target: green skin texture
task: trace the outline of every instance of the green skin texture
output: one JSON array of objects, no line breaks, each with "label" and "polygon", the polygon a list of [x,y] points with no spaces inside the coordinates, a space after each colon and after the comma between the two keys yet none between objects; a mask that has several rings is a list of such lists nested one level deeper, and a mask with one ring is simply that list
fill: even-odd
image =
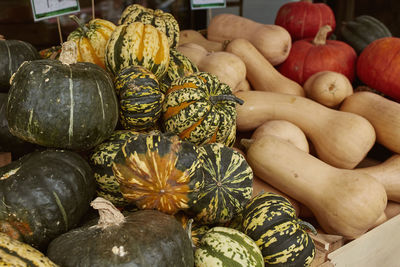
[{"label": "green skin texture", "polygon": [[[50,241],[61,234],[77,226],[81,219],[87,212],[95,191],[95,183],[92,171],[86,161],[78,154],[72,151],[52,150],[47,150],[40,152],[34,152],[26,155],[18,160],[0,168],[0,225],[12,225],[14,230],[7,233],[13,232],[20,235],[20,240],[40,250],[44,251]],[[1,228],[3,232],[6,228]]]},{"label": "green skin texture", "polygon": [[116,127],[118,120],[118,103],[111,78],[107,72],[95,64],[83,62],[67,65],[55,60],[43,59],[24,63],[15,74],[10,89],[6,115],[11,133],[16,136],[26,141],[47,147],[84,151],[92,148],[110,136]]},{"label": "green skin texture", "polygon": [[[60,236],[51,242],[49,246],[47,256],[53,261],[61,266],[67,267],[86,266],[105,266],[109,267],[118,266],[128,266],[133,267],[137,266],[178,267],[194,266],[194,257],[191,242],[188,235],[180,223],[172,216],[153,210],[143,210],[131,213],[125,216],[125,222],[118,225],[110,225],[105,228],[95,227],[97,220],[94,220],[87,225],[73,230]],[[125,253],[117,254],[113,254],[113,247],[122,248]]]}]

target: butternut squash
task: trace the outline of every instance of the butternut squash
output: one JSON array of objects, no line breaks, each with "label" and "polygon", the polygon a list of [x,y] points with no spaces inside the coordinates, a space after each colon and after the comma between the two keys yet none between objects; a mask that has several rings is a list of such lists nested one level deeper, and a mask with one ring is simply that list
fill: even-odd
[{"label": "butternut squash", "polygon": [[372,228],[376,227],[390,219],[399,214],[400,214],[400,203],[391,201],[388,201],[388,202],[383,214],[382,214],[371,228]]},{"label": "butternut squash", "polygon": [[211,73],[217,76],[221,82],[225,83],[229,85],[232,90],[242,81],[246,79],[246,67],[243,61],[237,56],[231,53],[223,51],[213,52],[209,52],[203,47],[197,44],[193,43],[187,43],[178,47],[177,49],[191,60],[198,67],[200,71],[203,71]]},{"label": "butternut squash", "polygon": [[187,43],[195,43],[202,46],[203,47],[209,52],[222,51],[224,50],[224,44],[220,42],[211,41],[207,39],[204,35],[197,31],[191,29],[187,29],[185,30],[181,30],[180,33],[180,37],[179,41],[178,46]]},{"label": "butternut squash", "polygon": [[252,89],[247,79],[243,79],[245,80],[240,81],[236,87],[232,89],[232,92],[245,91],[247,91],[252,90]]},{"label": "butternut squash", "polygon": [[245,39],[235,39],[228,43],[226,47],[226,51],[237,55],[245,64],[247,72],[246,76],[254,90],[277,92],[303,96],[305,95],[303,88],[301,85],[279,73],[274,67],[259,51],[252,43]]},{"label": "butternut squash", "polygon": [[336,168],[301,150],[286,141],[271,135],[267,135],[250,143],[246,152],[247,160],[255,175],[289,196],[302,203],[311,210],[323,230],[329,234],[338,234],[350,239],[357,238],[373,226],[386,208],[387,198],[384,187],[376,179],[365,173],[344,169]]},{"label": "butternut squash", "polygon": [[281,138],[291,143],[300,149],[308,153],[309,153],[309,148],[308,141],[303,131],[299,127],[292,123],[288,121],[284,120],[270,120],[263,123],[263,124],[256,128],[251,137],[251,139],[256,139],[268,134],[276,136]]},{"label": "butternut squash", "polygon": [[292,41],[289,32],[284,28],[280,26],[271,24],[263,24],[247,18],[232,14],[225,14],[220,14],[211,18],[210,22],[207,28],[207,39],[212,41],[223,42],[227,40],[231,41],[235,39],[242,38],[251,42],[272,65],[277,65],[283,62],[288,57],[291,47]]},{"label": "butternut squash", "polygon": [[340,110],[357,114],[367,119],[372,124],[375,129],[377,142],[394,152],[400,154],[400,103],[394,101],[372,92],[364,91],[360,91],[353,94],[345,99],[341,105]]},{"label": "butternut squash", "polygon": [[314,100],[319,103],[328,107],[335,108],[349,95],[353,94],[353,88],[351,83],[348,78],[344,75],[338,72],[330,71],[322,71],[314,74],[309,77],[306,81],[303,86],[306,96],[307,97]]},{"label": "butternut squash", "polygon": [[237,127],[238,131],[249,131],[255,129],[267,120],[286,120],[298,126],[305,134],[312,144],[319,158],[331,165],[340,168],[352,169],[364,158],[375,142],[375,131],[371,124],[364,118],[356,114],[337,110],[326,107],[310,99],[304,97],[271,92],[257,91],[241,91],[234,94],[245,102],[243,105],[237,105]]},{"label": "butternut squash", "polygon": [[366,173],[373,177],[381,183],[384,187],[386,191],[388,199],[393,201],[400,202],[400,154],[394,154],[383,162],[374,166],[367,167],[361,168],[355,168],[354,171]]}]

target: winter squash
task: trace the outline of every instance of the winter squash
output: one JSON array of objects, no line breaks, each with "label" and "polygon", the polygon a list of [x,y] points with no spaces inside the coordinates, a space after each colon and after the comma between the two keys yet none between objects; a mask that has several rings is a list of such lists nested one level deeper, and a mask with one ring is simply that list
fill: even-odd
[{"label": "winter squash", "polygon": [[107,266],[112,267],[121,266],[175,266],[179,267],[194,266],[193,251],[189,237],[181,225],[174,217],[155,210],[145,210],[121,214],[108,200],[97,198],[90,204],[99,212],[100,216],[98,220],[94,219],[83,226],[72,230],[59,236],[50,243],[47,253],[48,257],[55,263],[65,267],[88,266]]},{"label": "winter squash", "polygon": [[289,2],[282,5],[277,12],[275,20],[275,24],[281,26],[287,30],[290,34],[292,41],[308,38],[313,38],[317,33],[321,26],[326,25],[331,26],[333,32],[335,30],[336,24],[335,16],[333,10],[326,3],[315,3],[311,0],[299,0],[301,1]]},{"label": "winter squash", "polygon": [[143,130],[149,129],[155,126],[161,115],[162,104],[164,100],[164,94],[161,92],[158,80],[154,74],[144,67],[139,65],[131,65],[118,72],[114,81],[114,85],[119,101],[119,105],[120,123],[124,129]]},{"label": "winter squash", "polygon": [[397,63],[400,59],[398,51],[400,51],[400,38],[396,37],[384,37],[370,43],[359,56],[356,68],[358,77],[364,84],[390,97],[396,101],[400,101],[400,92],[399,77],[400,69]]},{"label": "winter squash", "polygon": [[288,58],[278,67],[279,72],[289,78],[303,85],[306,80],[314,73],[322,71],[333,71],[341,73],[347,77],[351,83],[353,82],[355,75],[355,70],[357,55],[354,49],[345,42],[336,40],[326,40],[327,33],[333,29],[329,26],[324,24],[319,30],[314,39],[304,39],[293,42]]},{"label": "winter squash", "polygon": [[144,67],[151,71],[158,79],[162,77],[167,70],[169,62],[169,47],[167,36],[162,32],[150,24],[144,24],[140,22],[135,22],[128,24],[123,24],[116,27],[109,40],[106,47],[105,63],[107,68],[114,76],[122,69],[131,65],[139,65]]},{"label": "winter squash", "polygon": [[162,123],[166,131],[171,132],[177,135],[183,140],[189,141],[197,145],[201,145],[207,143],[218,142],[231,146],[234,142],[236,134],[236,103],[242,103],[242,101],[233,95],[228,85],[221,83],[215,75],[205,72],[198,72],[174,81],[166,94],[163,106]]},{"label": "winter squash", "polygon": [[193,201],[197,201],[197,196],[198,192],[203,185],[203,179],[199,171],[201,166],[200,152],[196,146],[189,142],[181,140],[175,135],[150,132],[152,133],[142,133],[127,140],[122,147],[117,153],[112,164],[113,172],[120,186],[121,193],[126,200],[134,204],[140,209],[153,209],[161,211],[168,214],[174,214],[181,210],[188,209]]},{"label": "winter squash", "polygon": [[199,71],[197,65],[188,57],[183,53],[181,53],[178,49],[172,48],[170,50],[170,59],[168,68],[165,74],[159,82],[160,84],[160,90],[165,94],[169,88],[174,80],[187,76]]},{"label": "winter squash", "polygon": [[244,233],[254,240],[256,244],[260,247],[266,266],[309,266],[313,260],[315,255],[315,247],[312,239],[305,229],[310,230],[317,233],[313,226],[304,222],[297,218],[294,208],[287,199],[275,193],[269,192],[265,192],[254,197],[246,206],[243,212],[243,218],[242,225]]},{"label": "winter squash", "polygon": [[41,152],[32,152],[9,164],[0,168],[0,196],[1,200],[0,205],[0,227],[1,231],[38,249],[43,250],[53,238],[77,226],[83,216],[87,211],[95,190],[95,183],[92,170],[86,161],[77,153],[64,150],[46,150]]},{"label": "winter squash", "polygon": [[250,237],[236,229],[226,227],[216,226],[207,231],[200,241],[199,245],[194,254],[195,266],[233,266],[264,267],[264,261],[260,250],[256,243]]},{"label": "winter squash", "polygon": [[[88,150],[108,138],[115,129],[118,119],[118,104],[112,80],[107,72],[99,66],[92,63],[82,62],[67,64],[57,60],[43,59],[23,63],[12,78],[7,108],[7,118],[10,130],[12,134],[26,141],[47,147],[77,150]],[[64,47],[71,46],[72,51],[76,51],[74,41],[64,42]]]},{"label": "winter squash", "polygon": [[75,42],[78,48],[77,59],[78,62],[90,62],[96,64],[105,69],[104,59],[105,55],[106,45],[110,37],[116,26],[112,22],[102,19],[97,18],[91,20],[86,24],[79,20],[74,14],[69,17],[74,20],[78,24],[78,28],[69,34],[67,40],[71,40]]},{"label": "winter squash", "polygon": [[369,15],[361,15],[356,17],[352,20],[343,22],[340,28],[340,38],[347,43],[353,47],[359,55],[367,45],[376,40],[381,38],[388,37],[392,37],[392,34],[388,28],[381,21],[374,17]]},{"label": "winter squash", "polygon": [[0,92],[8,92],[10,87],[10,79],[14,72],[15,73],[20,65],[25,61],[36,60],[40,58],[39,54],[35,47],[29,43],[24,41],[18,40],[6,40],[0,37]]},{"label": "winter squash", "polygon": [[194,43],[200,45],[210,52],[223,51],[224,49],[224,43],[213,41],[208,40],[203,34],[198,31],[191,29],[180,30],[180,37],[178,47],[186,43]]},{"label": "winter squash", "polygon": [[4,266],[25,266],[28,262],[29,266],[36,267],[57,267],[57,265],[49,259],[41,252],[29,245],[20,241],[14,239],[3,233],[0,233],[0,246],[1,264]]},{"label": "winter squash", "polygon": [[118,22],[119,25],[123,24],[127,24],[135,22],[140,22],[144,24],[149,24],[155,27],[162,32],[166,34],[170,48],[174,48],[178,45],[179,41],[180,33],[179,24],[175,18],[171,13],[165,12],[160,9],[155,9],[147,8],[139,4],[133,4],[126,7],[123,12]]},{"label": "winter squash", "polygon": [[202,169],[204,177],[204,186],[199,191],[198,200],[191,205],[188,212],[194,219],[202,224],[206,224],[225,223],[231,220],[235,216],[241,212],[246,204],[250,199],[252,195],[252,189],[253,173],[250,167],[247,163],[244,156],[232,148],[223,145],[218,143],[212,143],[201,146],[203,162]]}]

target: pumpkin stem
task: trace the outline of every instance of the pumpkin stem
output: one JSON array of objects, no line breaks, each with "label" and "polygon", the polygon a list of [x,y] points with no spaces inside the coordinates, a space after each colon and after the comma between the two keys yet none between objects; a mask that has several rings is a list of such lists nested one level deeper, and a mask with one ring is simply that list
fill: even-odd
[{"label": "pumpkin stem", "polygon": [[214,96],[210,96],[209,99],[212,103],[212,104],[216,104],[221,101],[233,101],[241,105],[245,102],[244,101],[233,95],[218,95]]},{"label": "pumpkin stem", "polygon": [[317,235],[317,232],[315,228],[312,224],[305,221],[299,219],[298,222],[300,226],[301,229],[310,231],[315,235]]},{"label": "pumpkin stem", "polygon": [[90,204],[94,209],[98,210],[99,214],[100,217],[96,226],[97,227],[99,227],[103,229],[113,225],[118,225],[124,222],[125,222],[125,218],[121,212],[109,201],[103,198],[99,197],[95,198]]},{"label": "pumpkin stem", "polygon": [[186,229],[185,229],[189,238],[190,242],[191,240],[192,248],[195,249],[196,247],[192,239],[192,224],[194,220],[191,217],[187,222]]},{"label": "pumpkin stem", "polygon": [[247,150],[248,150],[250,146],[254,143],[254,140],[252,139],[242,138],[240,141],[240,145],[241,145]]},{"label": "pumpkin stem", "polygon": [[71,40],[63,43],[59,59],[63,64],[67,64],[67,65],[76,63],[77,61],[77,46],[75,42]]},{"label": "pumpkin stem", "polygon": [[70,15],[69,18],[75,21],[79,26],[79,27],[83,32],[85,36],[86,36],[86,35],[89,30],[87,26],[76,16],[74,15]]},{"label": "pumpkin stem", "polygon": [[314,38],[312,43],[315,45],[325,45],[328,33],[332,31],[332,30],[331,26],[327,25],[325,25],[321,27],[320,26],[319,30]]}]

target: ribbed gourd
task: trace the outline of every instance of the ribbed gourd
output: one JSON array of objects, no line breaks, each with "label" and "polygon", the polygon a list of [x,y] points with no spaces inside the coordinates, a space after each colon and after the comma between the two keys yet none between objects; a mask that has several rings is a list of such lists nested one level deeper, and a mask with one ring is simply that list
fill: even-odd
[{"label": "ribbed gourd", "polygon": [[187,140],[197,145],[218,142],[232,147],[236,137],[236,103],[240,104],[244,102],[233,95],[231,89],[228,85],[221,83],[215,75],[207,72],[197,72],[193,74],[176,80],[172,83],[166,94],[163,106],[162,123],[166,131],[171,132],[179,136],[183,140]]},{"label": "ribbed gourd", "polygon": [[155,209],[168,214],[174,214],[181,210],[188,209],[192,202],[196,201],[198,192],[203,185],[203,180],[200,170],[201,164],[200,151],[196,146],[189,142],[180,140],[176,135],[152,132],[150,133],[142,133],[127,140],[120,150],[117,152],[112,166],[114,174],[120,186],[121,193],[126,200],[134,204],[140,209]]},{"label": "ribbed gourd", "polygon": [[195,220],[203,224],[208,224],[225,223],[229,221],[240,213],[251,198],[252,192],[253,173],[251,168],[247,163],[243,155],[236,150],[219,143],[212,143],[201,146],[203,162],[202,169],[204,177],[204,186],[199,191],[198,200],[190,207],[189,212]]},{"label": "ribbed gourd", "polygon": [[162,32],[150,24],[144,24],[140,22],[134,22],[129,24],[123,24],[116,27],[111,36],[107,44],[106,49],[105,60],[106,68],[114,75],[124,68],[133,65],[139,65],[148,69],[159,79],[164,75],[167,70],[169,63],[169,47],[167,36]]},{"label": "ribbed gourd", "polygon": [[159,82],[154,74],[142,66],[136,65],[132,65],[119,71],[114,81],[114,85],[119,101],[119,119],[121,124],[124,129],[141,130],[146,130],[155,127],[161,115],[162,108],[162,104],[164,100],[164,95],[160,90]]},{"label": "ribbed gourd", "polygon": [[309,266],[313,260],[315,255],[315,247],[313,241],[305,229],[315,230],[311,225],[298,219],[294,208],[287,199],[275,193],[270,192],[266,192],[258,195],[249,202],[243,212],[242,229],[244,233],[254,240],[261,250],[266,266],[289,267]]},{"label": "ribbed gourd", "polygon": [[155,9],[147,8],[139,4],[133,4],[126,7],[120,17],[118,24],[128,24],[134,22],[141,22],[145,24],[150,24],[166,34],[169,42],[170,47],[173,48],[177,46],[179,42],[180,32],[179,24],[175,18],[171,13],[164,12],[160,9]]}]

